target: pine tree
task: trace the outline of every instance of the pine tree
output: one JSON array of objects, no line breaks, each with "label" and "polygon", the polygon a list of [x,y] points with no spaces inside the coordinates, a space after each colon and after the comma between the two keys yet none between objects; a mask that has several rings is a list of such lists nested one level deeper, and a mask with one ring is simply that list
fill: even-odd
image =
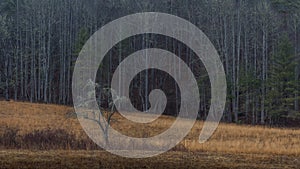
[{"label": "pine tree", "polygon": [[77,56],[78,56],[80,52],[82,49],[82,48],[88,39],[89,35],[87,29],[85,28],[81,28],[78,35],[78,39],[75,45],[75,49],[74,53],[75,52],[74,54]]},{"label": "pine tree", "polygon": [[296,62],[293,53],[293,49],[292,45],[287,36],[284,36],[280,41],[278,47],[278,52],[273,56],[272,61],[272,66],[270,69],[270,75],[268,81],[268,88],[269,90],[267,96],[266,104],[267,110],[269,114],[269,119],[271,124],[275,122],[280,124],[279,120],[283,117],[287,117],[296,113],[292,111],[295,98],[294,97],[296,91],[297,93],[296,83],[294,73]]}]

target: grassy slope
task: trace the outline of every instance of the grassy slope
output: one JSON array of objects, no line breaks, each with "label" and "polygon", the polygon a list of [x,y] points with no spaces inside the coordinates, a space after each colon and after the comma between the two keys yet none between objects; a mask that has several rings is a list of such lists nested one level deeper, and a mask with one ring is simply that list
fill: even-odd
[{"label": "grassy slope", "polygon": [[[122,166],[153,168],[153,165],[159,164],[165,166],[171,166],[181,168],[186,165],[197,168],[216,168],[214,167],[227,168],[297,168],[300,164],[300,130],[267,128],[256,126],[241,126],[229,124],[221,124],[211,139],[206,143],[202,144],[198,144],[197,140],[201,130],[203,122],[198,121],[194,126],[190,134],[180,144],[178,150],[186,150],[183,152],[178,152],[172,151],[154,158],[139,160],[130,160],[117,157],[101,151],[49,151],[49,152],[21,150],[4,150],[0,151],[0,168],[13,168],[19,166],[34,168],[44,168],[54,162],[56,167],[64,168],[74,166],[78,168],[87,168],[87,166],[92,166],[97,168],[113,166],[115,168]],[[7,127],[20,129],[17,135],[22,135],[30,133],[34,130],[51,129],[63,129],[75,135],[79,138],[86,137],[73,113],[73,108],[64,106],[25,103],[17,102],[0,102],[0,135]],[[151,124],[137,126],[136,124],[130,123],[119,115],[117,113],[113,118],[112,124],[114,128],[128,135],[138,137],[153,136],[167,129],[173,122],[175,118],[163,116]]]}]

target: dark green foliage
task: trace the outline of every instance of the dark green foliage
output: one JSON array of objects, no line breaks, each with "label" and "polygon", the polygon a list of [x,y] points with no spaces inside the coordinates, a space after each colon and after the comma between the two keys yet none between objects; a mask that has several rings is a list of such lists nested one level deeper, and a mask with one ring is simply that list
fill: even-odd
[{"label": "dark green foliage", "polygon": [[273,56],[272,61],[273,63],[270,69],[270,76],[268,80],[268,85],[269,91],[268,91],[266,103],[267,109],[270,114],[270,119],[276,121],[283,117],[293,114],[293,106],[295,99],[295,92],[298,92],[296,86],[295,75],[294,71],[297,63],[293,54],[293,49],[292,45],[286,35],[281,40],[278,46],[278,53]]},{"label": "dark green foliage", "polygon": [[280,12],[284,13],[288,13],[293,12],[300,9],[300,0],[271,0],[272,3],[275,8]]},{"label": "dark green foliage", "polygon": [[82,49],[82,48],[88,39],[89,38],[89,34],[87,30],[88,29],[82,28],[81,28],[78,35],[78,39],[75,45],[75,55],[78,56],[78,55]]}]

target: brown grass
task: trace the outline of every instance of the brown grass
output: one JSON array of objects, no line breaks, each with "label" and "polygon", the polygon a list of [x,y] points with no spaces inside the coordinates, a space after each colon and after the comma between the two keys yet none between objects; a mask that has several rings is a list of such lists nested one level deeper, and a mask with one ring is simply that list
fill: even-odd
[{"label": "brown grass", "polygon": [[155,157],[143,159],[132,159],[124,158],[109,154],[108,152],[102,151],[57,151],[49,150],[51,151],[5,150],[0,150],[0,168],[21,169],[30,169],[34,168],[41,169],[45,168],[50,169],[64,168],[65,169],[100,169],[104,168],[129,169],[150,169],[154,168],[161,169],[187,168],[192,169],[266,169],[270,168],[275,169],[291,168],[298,169],[300,164],[299,158],[287,156],[266,155],[240,154],[209,153],[197,152],[178,152],[172,151]]},{"label": "brown grass", "polygon": [[[209,141],[203,144],[198,144],[198,138],[204,122],[197,121],[189,135],[174,150],[182,150],[198,152],[237,153],[264,154],[273,155],[287,155],[300,156],[300,129],[288,129],[270,128],[258,126],[246,126],[230,124],[220,124],[217,130]],[[33,132],[49,130],[60,130],[65,131],[76,139],[81,140],[88,140],[88,138],[83,131],[78,121],[74,115],[73,107],[39,104],[35,104],[19,102],[8,102],[2,101],[0,104],[0,135],[3,135],[8,128],[13,129],[17,129],[16,137],[23,137]],[[112,126],[119,131],[130,136],[141,137],[149,137],[160,133],[168,128],[174,122],[175,118],[171,117],[163,116],[152,123],[145,125],[139,125],[129,122],[118,114],[116,114],[113,118]]]}]

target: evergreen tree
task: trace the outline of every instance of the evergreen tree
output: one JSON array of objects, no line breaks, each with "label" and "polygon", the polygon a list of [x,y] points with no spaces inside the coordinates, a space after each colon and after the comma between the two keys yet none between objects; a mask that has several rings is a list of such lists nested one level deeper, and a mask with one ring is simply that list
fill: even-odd
[{"label": "evergreen tree", "polygon": [[87,29],[85,28],[81,28],[78,34],[78,39],[75,45],[75,55],[78,56],[84,45],[88,39],[89,35]]},{"label": "evergreen tree", "polygon": [[280,41],[278,47],[278,52],[273,56],[272,61],[273,63],[270,71],[270,75],[268,81],[268,88],[269,90],[267,96],[266,104],[267,110],[269,114],[269,118],[271,122],[271,124],[275,122],[279,124],[279,120],[283,117],[286,117],[290,115],[295,114],[293,111],[294,97],[295,92],[297,92],[296,87],[296,82],[294,78],[294,71],[296,64],[295,58],[293,54],[293,49],[292,45],[287,36],[284,36]]}]

